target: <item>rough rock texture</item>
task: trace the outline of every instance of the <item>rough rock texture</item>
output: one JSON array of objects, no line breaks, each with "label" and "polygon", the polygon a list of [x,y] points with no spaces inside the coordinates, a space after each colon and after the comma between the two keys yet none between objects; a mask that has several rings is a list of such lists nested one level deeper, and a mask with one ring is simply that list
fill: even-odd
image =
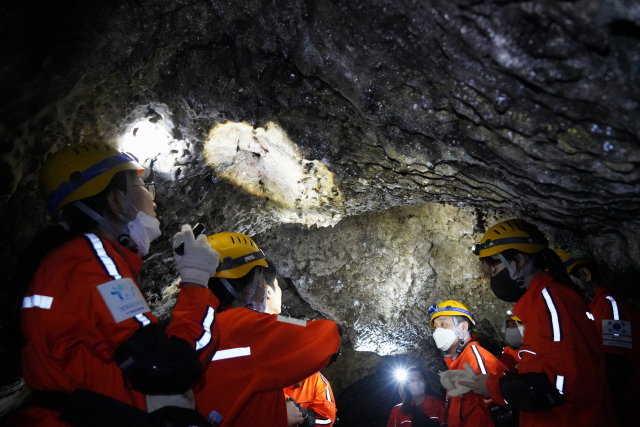
[{"label": "rough rock texture", "polygon": [[378,213],[370,213],[346,218],[332,228],[307,228],[295,225],[278,227],[255,237],[260,241],[266,241],[262,248],[278,266],[279,274],[291,278],[301,295],[313,308],[346,327],[356,350],[375,352],[382,355],[404,353],[419,355],[423,352],[433,353],[431,329],[426,321],[428,306],[449,299],[459,299],[473,310],[479,310],[495,324],[500,324],[509,306],[494,297],[482,275],[480,264],[468,248],[482,236],[473,232],[478,218],[472,209],[461,209],[447,205],[425,204],[419,206],[395,208]]},{"label": "rough rock texture", "polygon": [[[562,245],[582,256],[596,255],[621,294],[640,303],[640,289],[634,284],[640,269],[640,159],[639,134],[640,6],[631,0],[522,1],[436,0],[426,1],[396,0],[333,2],[290,0],[223,2],[213,0],[79,1],[27,3],[14,0],[0,3],[0,94],[0,204],[2,278],[12,276],[15,255],[47,220],[34,180],[46,155],[66,144],[98,140],[130,149],[149,165],[149,178],[158,182],[158,204],[165,236],[155,244],[144,274],[144,291],[158,309],[168,313],[172,298],[162,292],[176,280],[168,240],[181,223],[203,221],[211,232],[229,230],[250,233],[275,256],[290,287],[293,311],[305,316],[327,316],[340,322],[356,348],[428,356],[431,351],[423,315],[425,306],[441,296],[479,300],[478,313],[495,323],[500,306],[489,296],[467,248],[494,219],[517,215],[536,221]],[[228,120],[263,127],[272,121],[282,129],[294,155],[331,173],[341,197],[319,199],[317,213],[295,199],[283,216],[283,205],[263,191],[247,192],[224,178],[223,168],[204,159],[205,142],[212,129]],[[245,167],[252,151],[249,146],[237,157]],[[333,223],[335,228],[304,227]],[[312,306],[305,307],[296,292]]]}]

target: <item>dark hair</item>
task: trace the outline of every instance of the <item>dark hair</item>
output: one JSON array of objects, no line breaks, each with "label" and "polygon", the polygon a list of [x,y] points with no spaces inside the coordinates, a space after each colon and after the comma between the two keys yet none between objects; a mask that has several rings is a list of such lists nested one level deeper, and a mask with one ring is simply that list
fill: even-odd
[{"label": "dark hair", "polygon": [[[408,390],[406,386],[407,382],[406,383],[406,379],[403,384],[405,391],[405,396],[402,403],[401,408],[403,414],[407,415],[411,413],[412,399],[411,394]],[[425,383],[425,394],[427,394],[427,390],[431,387],[428,387],[428,376],[426,372],[421,367],[417,366],[412,366],[407,370],[407,374],[414,372],[418,372],[422,376]]]},{"label": "dark hair", "polygon": [[[211,277],[208,282],[209,289],[213,292],[220,302],[220,306],[223,307],[230,306],[233,302],[235,298],[226,288],[219,278],[215,277]],[[252,282],[256,274],[263,275],[263,271],[264,267],[260,266],[254,266],[246,275],[240,278],[232,279],[226,279],[235,291],[241,294],[246,286],[249,286]]]},{"label": "dark hair", "polygon": [[265,259],[268,265],[268,267],[264,268],[264,276],[265,284],[270,287],[273,291],[275,291],[274,284],[275,279],[276,281],[277,274],[277,270],[273,262],[269,259]]},{"label": "dark hair", "polygon": [[[74,204],[69,204],[59,211],[58,217],[59,223],[40,231],[17,258],[16,271],[12,284],[12,288],[8,291],[8,303],[7,318],[8,329],[7,348],[18,355],[23,344],[20,329],[20,315],[23,299],[29,285],[42,260],[51,252],[73,238],[93,230],[98,226],[97,222],[81,211]],[[84,204],[102,216],[113,219],[113,214],[108,205],[108,196],[111,191],[116,190],[126,191],[126,173],[135,173],[135,171],[121,171],[115,174],[105,189],[96,195],[81,200]],[[59,224],[65,222],[65,226]]]}]

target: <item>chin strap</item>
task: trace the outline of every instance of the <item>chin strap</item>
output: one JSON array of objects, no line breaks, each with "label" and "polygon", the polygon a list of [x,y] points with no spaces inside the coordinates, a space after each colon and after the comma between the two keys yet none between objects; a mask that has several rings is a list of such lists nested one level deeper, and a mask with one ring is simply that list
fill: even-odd
[{"label": "chin strap", "polygon": [[119,236],[120,233],[118,231],[112,224],[103,217],[80,201],[76,201],[72,203],[77,207],[77,208],[97,222],[97,223],[107,231],[114,236]]},{"label": "chin strap", "polygon": [[448,357],[453,357],[454,361],[460,354],[464,348],[467,340],[471,336],[470,331],[466,331],[468,332],[463,336],[462,334],[459,330],[459,325],[460,323],[456,317],[457,316],[452,316],[454,322],[456,333],[459,339],[459,343],[455,352],[455,354],[452,354]]},{"label": "chin strap", "polygon": [[[243,307],[255,310],[254,306],[259,303],[253,301],[253,299],[262,275],[257,272],[253,274],[254,276],[252,281],[249,295],[245,298],[240,295],[226,279],[220,277],[220,280],[225,287],[229,292]],[[265,291],[266,294],[266,288]]]},{"label": "chin strap", "polygon": [[231,285],[225,278],[220,278],[220,280],[223,284],[229,293],[233,296],[235,300],[244,305],[244,300],[241,296]]},{"label": "chin strap", "polygon": [[119,215],[121,223],[122,223],[121,232],[117,234],[117,239],[120,244],[128,248],[131,244],[130,231],[128,227],[128,223],[134,219],[136,215],[132,215],[132,208],[135,209],[135,208],[132,204],[132,187],[133,187],[131,174],[126,172],[125,176],[126,182],[126,187],[124,207],[124,215]]},{"label": "chin strap", "polygon": [[527,264],[523,268],[519,276],[515,269],[506,259],[501,253],[496,254],[504,266],[506,267],[510,274],[511,279],[516,280],[527,278],[526,277],[532,269],[536,259],[537,259],[537,253],[533,253]]},{"label": "chin strap", "polygon": [[135,208],[132,203],[132,178],[130,173],[125,174],[127,190],[125,194],[124,215],[118,215],[121,223],[122,223],[121,230],[118,231],[115,226],[108,221],[102,216],[89,207],[80,200],[73,202],[75,206],[98,223],[101,227],[114,236],[119,244],[125,247],[129,247],[131,244],[130,232],[128,226],[128,222],[131,221],[131,211]]}]

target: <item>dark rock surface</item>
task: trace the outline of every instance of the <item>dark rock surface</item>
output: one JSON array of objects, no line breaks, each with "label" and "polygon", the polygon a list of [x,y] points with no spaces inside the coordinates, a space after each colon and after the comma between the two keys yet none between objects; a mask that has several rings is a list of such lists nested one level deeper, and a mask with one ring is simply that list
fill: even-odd
[{"label": "dark rock surface", "polygon": [[[407,310],[407,301],[391,301],[388,308],[362,274],[345,274],[351,250],[369,258],[376,254],[347,242],[331,244],[341,230],[392,251],[412,233],[420,233],[430,256],[412,270],[409,286],[421,295],[413,302],[420,310],[443,293],[464,300],[476,289],[479,316],[496,324],[495,305],[468,253],[449,264],[453,246],[463,250],[499,217],[522,216],[540,224],[556,244],[598,258],[620,293],[640,303],[636,279],[640,269],[640,74],[640,4],[630,0],[523,1],[429,0],[323,2],[292,0],[221,2],[213,0],[4,2],[0,6],[0,140],[0,220],[3,291],[10,283],[16,254],[48,220],[35,187],[37,173],[46,155],[66,144],[98,140],[117,145],[140,142],[147,127],[159,144],[146,162],[158,188],[158,203],[165,236],[155,243],[144,272],[144,290],[160,314],[169,312],[172,297],[164,293],[177,277],[171,261],[169,239],[181,223],[205,222],[209,233],[230,230],[252,234],[272,253],[286,284],[285,304],[292,316],[337,319],[354,345],[368,333],[376,341],[386,340],[407,326],[416,338],[398,337],[396,347],[432,359],[428,328],[416,308],[402,329],[390,316],[394,309]],[[285,132],[307,177],[317,175],[304,165],[323,163],[341,196],[330,199],[306,185],[291,206],[253,195],[245,181],[221,179],[221,168],[204,159],[205,143],[213,127],[228,120],[263,127],[272,120]],[[439,202],[468,234],[439,229],[429,218],[435,205],[399,207]],[[306,243],[317,264],[309,269],[296,245],[282,246],[284,237]],[[383,227],[393,223],[393,235],[383,238],[366,229],[367,223]],[[338,300],[332,290],[343,277],[354,291]],[[345,305],[362,300],[375,309],[349,313]],[[379,257],[380,269],[393,269],[386,257]],[[240,154],[252,160],[253,147]],[[268,171],[266,158],[255,163]],[[335,229],[312,227],[334,223]],[[445,257],[432,249],[447,248]],[[447,276],[448,267],[462,273]]]}]

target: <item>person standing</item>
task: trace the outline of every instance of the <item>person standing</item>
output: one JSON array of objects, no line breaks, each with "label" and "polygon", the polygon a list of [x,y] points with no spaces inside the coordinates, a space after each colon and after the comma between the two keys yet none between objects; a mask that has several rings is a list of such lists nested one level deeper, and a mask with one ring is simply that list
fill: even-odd
[{"label": "person standing", "polygon": [[[208,237],[208,242],[220,255],[221,261],[214,275],[209,279],[209,287],[221,302],[217,322],[220,329],[219,348],[205,374],[205,386],[196,393],[197,409],[215,425],[234,427],[253,427],[258,421],[263,425],[284,427],[304,421],[301,413],[291,401],[286,403],[283,388],[303,380],[326,366],[338,351],[340,336],[335,322],[321,319],[308,322],[266,312],[270,300],[275,306],[270,309],[280,311],[279,287],[271,278],[268,285],[265,279],[265,271],[269,266],[262,252],[250,237],[239,233],[222,232]],[[270,286],[272,298],[268,298]]]},{"label": "person standing", "polygon": [[427,394],[427,372],[416,366],[408,368],[406,379],[399,381],[398,390],[403,400],[401,404],[396,405],[391,412],[387,427],[411,426],[418,427],[436,427],[445,422],[445,405],[441,400]]},{"label": "person standing", "polygon": [[336,412],[335,399],[329,382],[319,371],[311,376],[302,381],[284,389],[285,398],[295,404],[301,412],[303,419],[298,425],[302,427],[325,426],[332,426],[336,419]]},{"label": "person standing", "polygon": [[32,393],[31,404],[8,420],[7,425],[56,427],[75,426],[147,425],[183,417],[196,426],[207,422],[195,411],[191,387],[201,380],[203,368],[198,357],[209,360],[215,352],[218,332],[214,317],[219,301],[206,287],[208,278],[216,269],[219,255],[208,245],[204,236],[195,238],[189,226],[184,226],[177,237],[184,245],[184,254],[174,257],[183,285],[171,321],[165,333],[158,325],[137,282],[143,256],[148,253],[150,243],[161,234],[155,211],[154,187],[141,179],[142,168],[133,157],[102,143],[86,143],[64,148],[48,157],[40,173],[39,184],[49,212],[57,224],[41,232],[24,252],[14,284],[15,321],[20,324],[22,364],[25,381]]},{"label": "person standing", "polygon": [[503,348],[503,352],[499,359],[509,370],[510,374],[518,374],[518,367],[521,359],[519,354],[522,344],[523,334],[525,327],[519,318],[511,313],[508,316],[505,322],[505,340],[508,345]]},{"label": "person standing", "polygon": [[519,219],[513,219],[496,224],[486,232],[481,242],[473,246],[473,253],[479,257],[486,275],[490,278],[491,291],[501,300],[516,303],[511,311],[527,325],[524,333],[518,374],[502,376],[487,374],[477,376],[474,381],[460,382],[480,396],[489,397],[497,404],[508,404],[520,411],[520,427],[579,427],[614,426],[618,424],[613,408],[605,373],[604,355],[592,321],[585,314],[585,305],[575,290],[562,262],[556,253],[548,248],[548,240],[535,225]]},{"label": "person standing", "polygon": [[576,259],[562,249],[554,250],[563,262],[571,278],[579,288],[584,301],[588,305],[589,313],[593,318],[598,335],[601,339],[605,356],[606,370],[613,397],[614,405],[622,426],[630,426],[640,419],[640,314],[626,301],[618,296],[605,285],[602,275],[595,261],[590,259]]},{"label": "person standing", "polygon": [[[472,334],[472,329],[475,324],[475,319],[468,307],[459,301],[449,300],[432,306],[428,310],[431,317],[430,323],[434,330],[433,337],[437,347],[443,352],[449,371],[465,369],[465,364],[469,365],[476,374],[492,374],[501,377],[507,369],[496,357],[479,345],[476,339]],[[472,393],[467,393],[460,396],[447,396],[447,422],[449,427],[467,426],[482,427],[493,427],[493,422],[489,410],[490,401]]]}]

